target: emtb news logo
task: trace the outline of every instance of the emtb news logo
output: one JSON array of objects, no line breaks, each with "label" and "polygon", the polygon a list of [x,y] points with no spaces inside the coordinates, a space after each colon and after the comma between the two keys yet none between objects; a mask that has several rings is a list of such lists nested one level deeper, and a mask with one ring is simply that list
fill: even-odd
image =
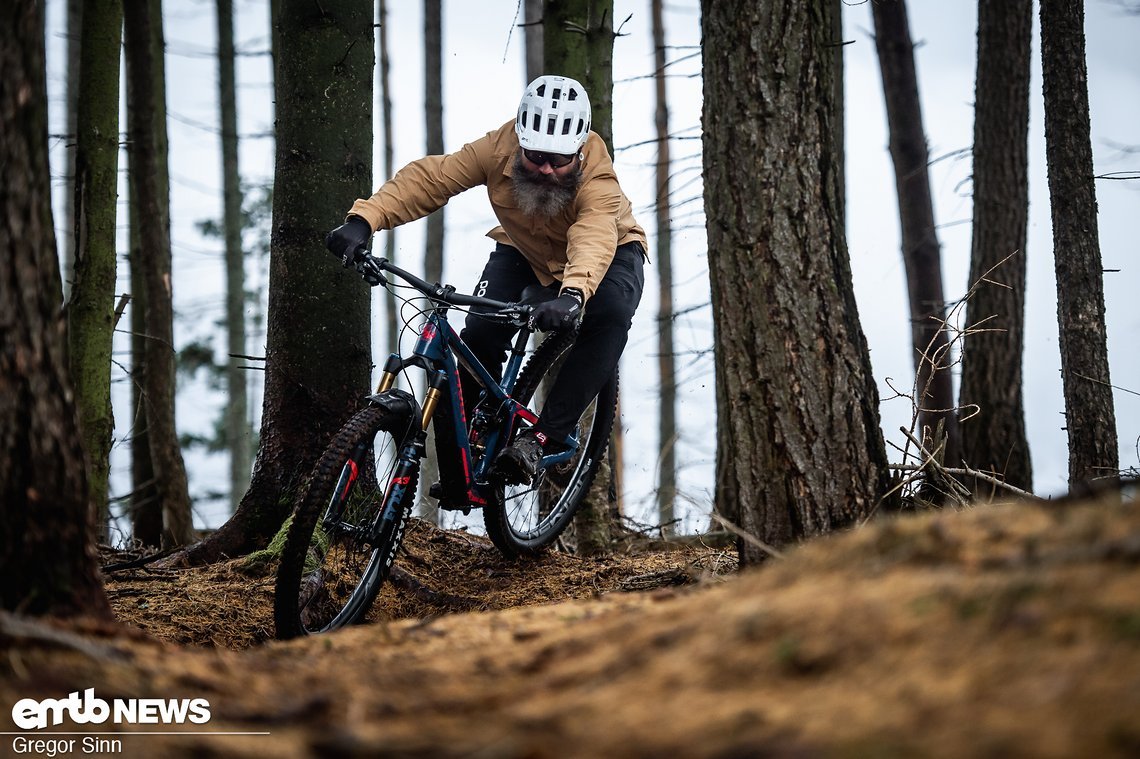
[{"label": "emtb news logo", "polygon": [[211,718],[209,702],[205,698],[185,699],[114,699],[109,702],[95,696],[94,688],[83,690],[82,698],[79,691],[71,692],[66,698],[37,700],[29,698],[18,700],[12,708],[12,718],[17,727],[27,730],[41,729],[62,724],[67,716],[75,724],[103,724],[109,722],[116,724],[206,724]]}]

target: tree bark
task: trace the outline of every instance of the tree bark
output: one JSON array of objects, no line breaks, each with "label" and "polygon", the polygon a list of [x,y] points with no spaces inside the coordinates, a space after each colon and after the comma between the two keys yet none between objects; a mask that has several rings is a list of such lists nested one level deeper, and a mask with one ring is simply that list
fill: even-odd
[{"label": "tree bark", "polygon": [[960,443],[950,370],[949,336],[944,326],[946,314],[941,271],[940,248],[937,237],[927,167],[929,159],[918,92],[913,50],[904,0],[875,0],[872,4],[876,44],[882,74],[890,137],[890,151],[895,171],[902,239],[902,254],[906,271],[912,324],[913,359],[916,371],[915,394],[921,437],[926,440],[941,422],[945,435],[944,460],[954,466],[960,462]]},{"label": "tree bark", "polygon": [[156,492],[163,511],[163,544],[171,548],[195,542],[186,472],[175,422],[175,377],[169,202],[169,180],[165,98],[164,46],[160,0],[126,0],[124,4],[124,28],[133,116],[130,138],[131,168],[136,171],[142,252],[141,259],[145,283],[146,353],[144,385],[148,433]]},{"label": "tree bark", "polygon": [[236,102],[235,61],[232,0],[217,0],[219,87],[223,191],[223,218],[226,270],[226,322],[228,357],[226,367],[226,377],[228,397],[225,413],[226,440],[230,453],[230,496],[231,512],[235,510],[249,483],[251,464],[251,431],[248,419],[248,398],[245,359],[235,358],[246,354],[244,250],[242,244],[242,194],[238,161],[239,141]]},{"label": "tree bark", "polygon": [[[381,115],[384,136],[383,153],[383,180],[386,181],[394,175],[394,144],[392,103],[390,81],[390,64],[388,52],[389,45],[387,31],[387,0],[378,0],[378,28],[380,59],[379,67],[380,71]],[[399,353],[399,323],[396,298],[391,292],[385,291],[381,296],[385,306],[385,322],[386,345],[388,353]],[[396,263],[396,229],[385,232],[385,258]]]},{"label": "tree bark", "polygon": [[584,86],[590,98],[592,114],[592,129],[602,137],[612,157],[613,154],[612,121],[612,63],[615,34],[613,28],[613,0],[546,0],[543,12],[543,43],[546,73],[568,76],[577,80]]},{"label": "tree bark", "polygon": [[326,0],[317,6],[305,0],[282,0],[273,4],[274,87],[278,111],[271,250],[266,374],[260,443],[250,487],[232,518],[204,542],[173,559],[174,563],[201,564],[263,548],[290,512],[295,495],[330,438],[354,410],[368,388],[371,360],[368,288],[355,273],[344,269],[323,247],[326,230],[339,223],[354,199],[371,194],[372,155],[373,9],[370,0]]},{"label": "tree bark", "polygon": [[[147,427],[147,407],[144,389],[147,345],[146,330],[146,292],[140,227],[142,223],[138,198],[138,171],[132,151],[128,150],[129,242],[130,291],[132,295],[130,307],[131,397],[132,421],[130,431],[131,459],[131,491],[129,495],[128,507],[133,539],[142,546],[161,547],[163,522],[162,507],[156,488]],[[127,133],[133,133],[137,119],[128,107],[127,120]],[[133,94],[128,80],[128,103],[134,103]]]},{"label": "tree bark", "polygon": [[[441,0],[424,0],[425,89],[424,94],[427,155],[440,155],[444,153],[443,125],[442,58],[443,37]],[[427,216],[424,261],[425,278],[430,282],[439,282],[443,280],[444,257],[445,209],[441,208]],[[420,489],[417,512],[419,517],[432,524],[439,525],[441,516],[437,501],[429,496],[427,486],[439,480],[439,463],[434,455],[423,460],[422,481],[428,485]],[[434,451],[436,446],[435,429],[433,424],[428,431],[428,451]]]},{"label": "tree bark", "polygon": [[62,317],[59,269],[51,209],[44,46],[43,4],[32,0],[12,0],[0,29],[0,163],[6,170],[0,189],[0,608],[25,614],[69,616],[83,613],[110,618],[110,607],[100,581],[92,538],[94,526],[81,434],[65,359],[66,325]]},{"label": "tree bark", "polygon": [[1108,359],[1102,265],[1099,245],[1085,54],[1083,1],[1078,0],[1040,0],[1040,20],[1046,147],[1052,220],[1062,372],[1069,453],[1069,487],[1081,487],[1095,479],[1116,477],[1119,472],[1119,453]]},{"label": "tree bark", "polygon": [[655,261],[659,285],[658,330],[659,396],[659,424],[657,496],[658,516],[664,534],[671,534],[675,531],[676,465],[676,445],[678,437],[676,418],[676,386],[673,327],[673,285],[671,247],[672,238],[670,194],[670,170],[669,120],[665,73],[666,65],[666,39],[661,0],[652,0],[651,8],[655,71],[655,124],[657,137],[656,184],[656,252]]},{"label": "tree bark", "polygon": [[[974,415],[961,424],[963,459],[973,468],[993,471],[1014,487],[1032,491],[1032,469],[1025,425],[1022,379],[1028,202],[1027,154],[1032,13],[1032,0],[982,0],[979,4],[973,164],[973,231],[969,285],[973,289],[966,304],[967,333],[964,340],[959,404],[964,417]],[[977,482],[974,491],[985,490],[985,483]],[[984,331],[968,332],[972,326]]]},{"label": "tree bark", "polygon": [[[613,0],[572,0],[565,2],[545,1],[543,11],[543,45],[546,73],[567,76],[578,80],[585,88],[589,96],[592,110],[591,129],[602,137],[612,157],[613,153],[612,124],[612,62],[614,35],[612,24]],[[587,556],[609,553],[612,535],[619,526],[620,505],[614,502],[620,498],[620,462],[613,453],[621,450],[621,425],[620,412],[616,415],[610,443],[611,454],[602,463],[591,489],[574,519],[578,553]]]},{"label": "tree bark", "polygon": [[529,83],[544,73],[543,16],[543,10],[544,0],[524,0],[524,66],[526,82]]},{"label": "tree bark", "polygon": [[[835,103],[836,45],[833,0],[787,3],[702,0],[704,85],[703,156],[717,384],[717,511],[766,544],[773,547],[847,526],[871,514],[889,488],[888,463],[879,423],[878,396],[855,301],[839,203],[842,172],[837,160],[834,131],[841,108]],[[765,558],[765,550],[744,539],[738,543],[742,564],[754,564]]]},{"label": "tree bark", "polygon": [[67,311],[69,326],[69,362],[85,445],[89,458],[88,481],[100,531],[105,536],[108,520],[109,457],[114,427],[110,393],[110,379],[116,280],[116,225],[119,137],[120,56],[122,33],[122,8],[120,0],[86,0],[79,53],[81,60],[76,125],[73,212],[76,225],[71,231],[74,255],[74,276]]},{"label": "tree bark", "polygon": [[[444,153],[443,123],[442,64],[442,21],[441,0],[424,0],[425,88],[425,98],[426,146],[428,155],[440,155]],[[425,276],[428,282],[441,282],[443,276],[444,226],[444,209],[440,208],[428,216],[425,249]]]},{"label": "tree bark", "polygon": [[[67,0],[67,69],[66,98],[68,143],[65,151],[68,188],[64,197],[64,230],[75,230],[74,196],[76,139],[80,85],[80,41],[83,30],[83,10],[84,0]],[[69,303],[75,262],[75,235],[69,234],[62,239],[62,255],[61,278],[64,304]]]}]

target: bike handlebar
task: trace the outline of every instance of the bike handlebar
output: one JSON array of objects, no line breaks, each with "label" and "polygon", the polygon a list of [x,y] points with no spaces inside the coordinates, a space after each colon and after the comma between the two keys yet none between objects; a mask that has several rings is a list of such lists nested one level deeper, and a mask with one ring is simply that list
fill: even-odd
[{"label": "bike handlebar", "polygon": [[432,300],[455,306],[485,308],[497,313],[484,313],[480,316],[499,316],[524,326],[534,307],[530,305],[504,302],[492,299],[460,293],[451,287],[438,284],[432,284],[397,266],[384,258],[373,256],[365,250],[357,253],[355,267],[371,284],[379,284],[387,282],[381,272],[388,272],[402,279]]}]

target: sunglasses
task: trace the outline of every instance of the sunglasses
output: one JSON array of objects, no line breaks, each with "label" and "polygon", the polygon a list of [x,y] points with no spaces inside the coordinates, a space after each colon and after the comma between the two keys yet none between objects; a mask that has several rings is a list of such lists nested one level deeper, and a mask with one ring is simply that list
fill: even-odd
[{"label": "sunglasses", "polygon": [[523,149],[523,154],[530,162],[538,166],[545,164],[549,164],[553,169],[562,168],[573,162],[575,155],[569,155],[553,153],[548,153]]}]

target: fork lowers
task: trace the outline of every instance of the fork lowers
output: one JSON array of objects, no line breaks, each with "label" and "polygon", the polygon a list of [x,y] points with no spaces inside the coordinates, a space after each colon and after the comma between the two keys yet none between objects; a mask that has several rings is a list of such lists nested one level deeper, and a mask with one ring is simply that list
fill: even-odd
[{"label": "fork lowers", "polygon": [[429,387],[426,394],[422,410],[421,425],[421,429],[426,432],[433,416],[444,388],[447,383],[447,376],[444,372],[440,371],[432,375],[429,381]]}]

